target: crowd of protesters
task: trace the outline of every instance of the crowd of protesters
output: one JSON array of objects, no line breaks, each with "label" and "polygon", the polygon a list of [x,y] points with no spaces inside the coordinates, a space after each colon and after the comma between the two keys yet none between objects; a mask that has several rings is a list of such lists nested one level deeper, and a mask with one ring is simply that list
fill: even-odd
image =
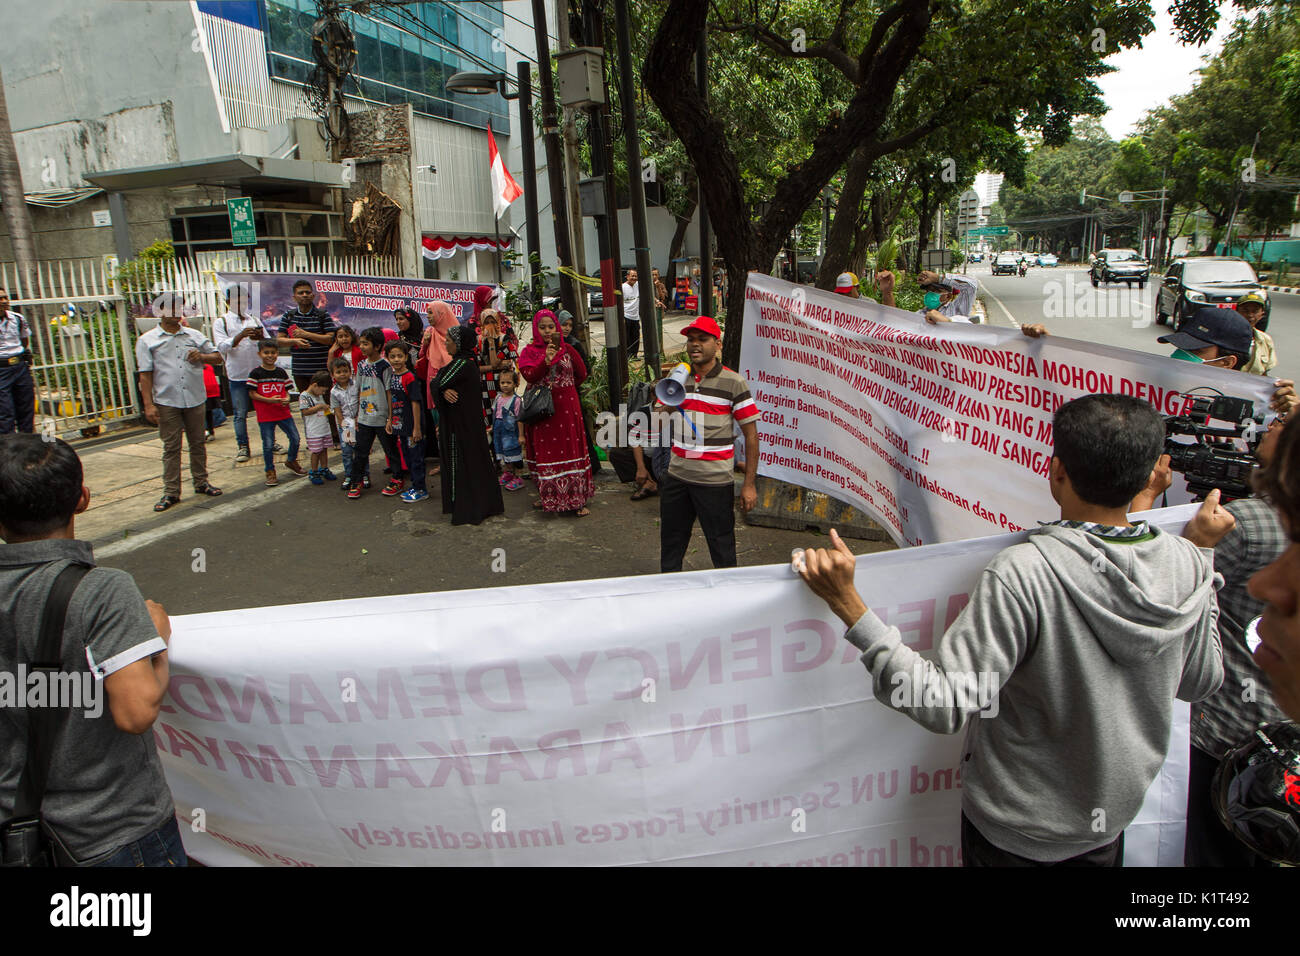
[{"label": "crowd of protesters", "polygon": [[[936,733],[966,732],[962,774],[961,854],[967,866],[1118,866],[1124,861],[1124,835],[1167,756],[1175,700],[1195,702],[1185,855],[1188,865],[1257,865],[1271,861],[1215,813],[1209,796],[1216,769],[1261,726],[1300,719],[1300,433],[1287,417],[1297,404],[1291,383],[1278,381],[1273,422],[1259,447],[1258,496],[1225,503],[1212,491],[1179,536],[1128,516],[1148,509],[1171,481],[1162,419],[1150,404],[1126,395],[1088,395],[1065,404],[1055,413],[1049,486],[1060,513],[987,565],[969,600],[925,661],[867,606],[855,585],[856,558],[833,530],[829,548],[807,550],[795,562],[808,586],[844,624],[879,700]],[[273,337],[234,300],[209,340],[170,314],[141,338],[137,353],[147,416],[164,434],[164,510],[180,499],[180,439],[187,437],[195,491],[214,496],[203,453],[209,416],[203,370],[221,362],[246,393],[233,403],[242,460],[250,458],[245,415],[256,414],[268,484],[275,484],[276,431],[288,442],[285,467],[319,485],[335,480],[330,454],[340,452],[343,490],[354,500],[368,487],[376,441],[391,475],[381,494],[414,503],[428,498],[427,480],[439,476],[443,511],[456,524],[477,524],[504,511],[504,494],[536,482],[538,509],[584,516],[594,492],[593,457],[578,392],[591,367],[566,313],[537,311],[522,349],[509,317],[492,308],[492,288],[476,289],[472,316],[462,325],[446,301],[394,313],[395,330],[346,328],[322,321],[309,284],[303,281]],[[69,610],[77,634],[101,661],[110,710],[84,734],[125,783],[114,815],[94,817],[77,801],[88,771],[70,761],[51,776],[51,823],[74,835],[69,844],[80,862],[174,865],[185,862],[156,758],[122,742],[152,726],[167,685],[167,618],[119,572],[101,571]],[[637,455],[638,497],[661,496],[661,570],[678,571],[697,517],[716,568],[736,565],[732,476],[745,448],[741,508],[754,508],[759,412],[744,380],[717,360],[723,330],[702,316],[684,331],[690,369],[683,379],[691,432],[678,434],[665,458]],[[41,594],[68,564],[93,565],[88,546],[75,540],[74,521],[90,500],[76,455],[63,443],[10,434],[0,438],[0,574],[8,578],[0,643],[0,666],[30,655],[28,631],[11,622],[38,620]],[[1206,309],[1181,333],[1161,339],[1203,362],[1267,374],[1274,361],[1272,343],[1245,318]],[[933,273],[922,280],[936,298],[919,317],[933,324],[963,320],[967,287]],[[963,679],[993,674],[999,707],[961,692]],[[292,408],[295,391],[311,463],[304,470]],[[0,820],[14,808],[16,787],[0,784]],[[0,736],[0,754],[17,754],[22,735]],[[535,416],[519,392],[545,397],[546,411]],[[899,697],[898,685],[919,677],[925,685]],[[278,364],[281,348],[292,349],[291,372]]]}]

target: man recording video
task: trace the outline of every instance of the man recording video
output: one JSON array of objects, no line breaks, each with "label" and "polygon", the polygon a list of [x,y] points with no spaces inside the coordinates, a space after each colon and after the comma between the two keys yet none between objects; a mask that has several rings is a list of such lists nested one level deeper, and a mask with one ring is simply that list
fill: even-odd
[{"label": "man recording video", "polygon": [[[1164,423],[1151,404],[1130,396],[1097,393],[1066,403],[1055,413],[1049,483],[1061,515],[997,556],[984,571],[966,607],[938,642],[935,661],[924,661],[868,608],[854,586],[855,557],[832,530],[833,548],[805,551],[804,579],[848,627],[846,638],[861,650],[877,699],[937,733],[968,729],[962,769],[962,857],[965,866],[1043,865],[1122,866],[1124,833],[1166,757],[1175,698],[1200,701],[1220,686],[1223,670],[1216,630],[1215,574],[1209,553],[1194,543],[1127,518],[1128,504],[1148,482],[1165,443]],[[1212,493],[1184,533],[1210,547],[1232,526]],[[981,704],[952,691],[961,675],[986,675],[999,696],[997,712],[976,720]],[[896,702],[893,690],[915,670],[924,674],[924,692]]]}]

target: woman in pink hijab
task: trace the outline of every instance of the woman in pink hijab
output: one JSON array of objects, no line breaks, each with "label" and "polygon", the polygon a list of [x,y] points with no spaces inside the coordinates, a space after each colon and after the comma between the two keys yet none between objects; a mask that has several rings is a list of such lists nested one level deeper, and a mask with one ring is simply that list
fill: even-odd
[{"label": "woman in pink hijab", "polygon": [[578,389],[589,373],[573,346],[564,343],[555,314],[548,309],[536,312],[533,321],[533,341],[520,353],[518,369],[531,388],[545,385],[550,387],[554,411],[550,416],[525,426],[525,462],[536,478],[540,497],[533,507],[550,512],[571,512],[580,517],[590,514],[586,504],[595,494]]},{"label": "woman in pink hijab", "polygon": [[[447,350],[445,343],[447,332],[458,325],[455,311],[449,303],[437,299],[427,306],[428,322],[422,338],[415,369],[417,374],[426,384],[426,408],[435,409],[434,384],[440,370],[450,364],[453,358]],[[439,446],[436,435],[430,433],[426,448],[435,453]],[[439,473],[440,466],[433,466],[426,471],[429,476]]]}]

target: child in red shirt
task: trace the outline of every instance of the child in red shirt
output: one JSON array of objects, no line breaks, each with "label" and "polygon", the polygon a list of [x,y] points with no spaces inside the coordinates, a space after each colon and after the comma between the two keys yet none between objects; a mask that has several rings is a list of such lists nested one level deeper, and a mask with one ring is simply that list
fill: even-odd
[{"label": "child in red shirt", "polygon": [[275,340],[265,339],[259,343],[258,353],[261,365],[249,373],[248,386],[260,431],[267,486],[278,485],[274,462],[275,429],[280,427],[289,439],[286,467],[300,476],[305,473],[298,461],[299,435],[290,410],[292,381],[287,372],[276,364],[278,349]]}]

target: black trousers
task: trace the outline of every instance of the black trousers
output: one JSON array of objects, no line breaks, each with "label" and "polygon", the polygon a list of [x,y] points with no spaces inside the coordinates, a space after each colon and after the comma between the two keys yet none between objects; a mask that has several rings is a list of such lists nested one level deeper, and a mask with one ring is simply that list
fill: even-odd
[{"label": "black trousers", "polygon": [[1040,867],[1057,866],[1080,867],[1123,867],[1123,832],[1111,843],[1080,855],[1058,861],[1046,862],[1033,860],[1008,852],[990,843],[975,827],[963,813],[961,819],[961,836],[963,867]]},{"label": "black trousers", "polygon": [[369,473],[369,456],[376,437],[389,460],[394,479],[404,477],[401,465],[402,461],[395,436],[388,433],[383,426],[369,426],[358,423],[356,427],[356,442],[354,447],[352,469],[350,477],[353,484],[359,486],[363,477]]},{"label": "black trousers", "polygon": [[1211,784],[1220,761],[1193,744],[1190,748],[1189,782],[1184,863],[1185,867],[1272,867],[1271,863],[1253,852],[1224,826],[1213,807],[1211,799]]},{"label": "black trousers", "polygon": [[734,489],[731,483],[715,486],[691,484],[668,475],[660,485],[661,535],[661,573],[681,571],[683,559],[690,541],[697,516],[715,568],[733,567],[737,565],[735,530]]},{"label": "black trousers", "polygon": [[34,429],[34,382],[28,364],[20,362],[10,365],[0,366],[0,434],[17,432],[32,433]]},{"label": "black trousers", "polygon": [[630,358],[636,357],[640,349],[641,331],[641,321],[626,320],[627,331],[627,353]]}]

